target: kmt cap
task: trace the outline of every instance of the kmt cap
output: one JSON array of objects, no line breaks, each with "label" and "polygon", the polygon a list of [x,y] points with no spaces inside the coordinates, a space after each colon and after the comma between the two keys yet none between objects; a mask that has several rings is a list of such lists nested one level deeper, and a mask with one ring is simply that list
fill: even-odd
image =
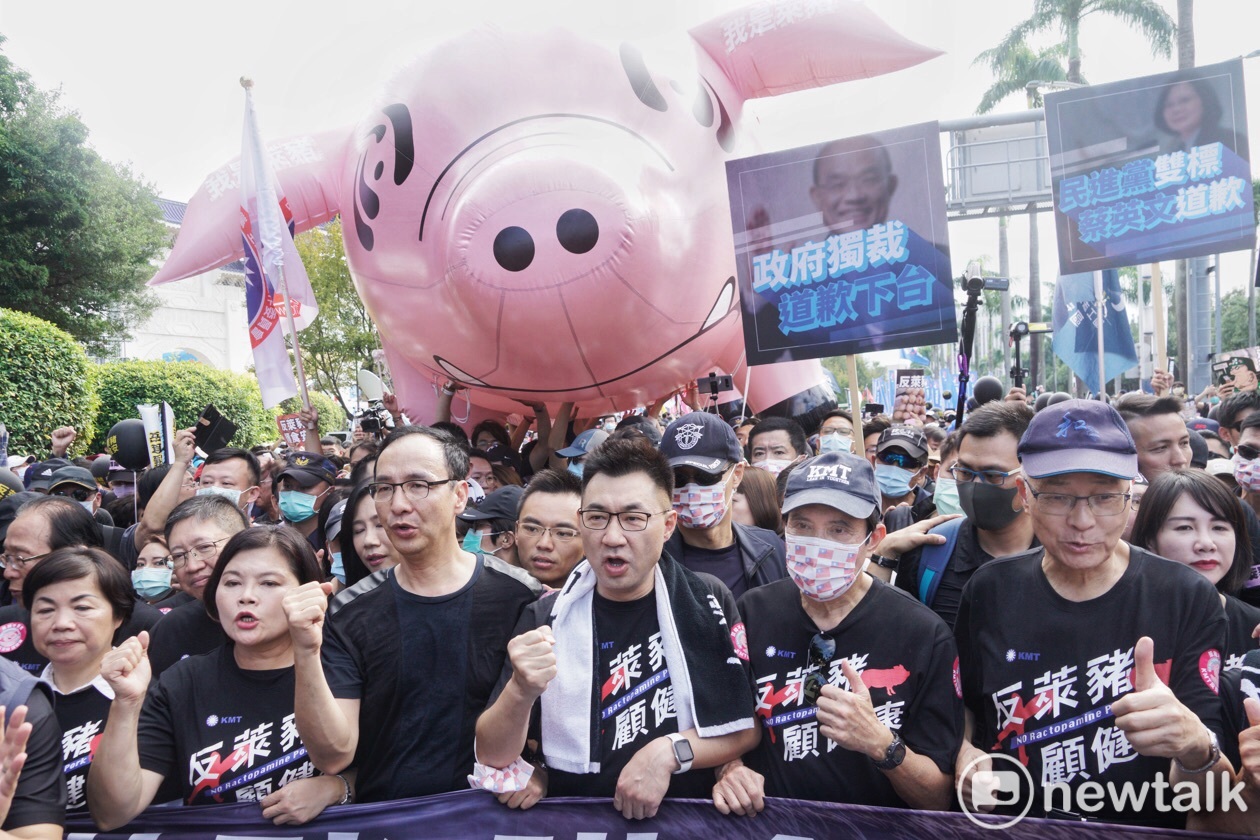
[{"label": "kmt cap", "polygon": [[1139,472],[1135,443],[1120,413],[1109,405],[1096,401],[1074,399],[1053,404],[1037,413],[1020,441],[1018,452],[1024,474],[1035,479],[1075,472],[1095,473],[1123,479],[1133,479]]},{"label": "kmt cap", "polygon": [[666,428],[660,443],[660,450],[668,460],[671,467],[691,467],[709,473],[721,473],[742,460],[742,451],[734,431],[729,424],[716,415],[708,412],[693,412],[679,417]]},{"label": "kmt cap", "polygon": [[880,496],[876,485],[874,470],[865,457],[843,452],[832,452],[806,460],[796,465],[788,477],[783,508],[784,514],[802,506],[814,504],[826,505],[858,519],[865,519],[878,509]]}]

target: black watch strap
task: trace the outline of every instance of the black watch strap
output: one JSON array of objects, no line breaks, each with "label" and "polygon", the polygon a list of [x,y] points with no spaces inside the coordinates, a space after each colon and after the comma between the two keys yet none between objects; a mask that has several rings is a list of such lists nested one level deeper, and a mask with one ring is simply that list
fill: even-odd
[{"label": "black watch strap", "polygon": [[893,739],[887,748],[883,760],[873,762],[876,767],[881,770],[891,770],[897,768],[903,761],[905,757],[906,748],[898,733],[894,733]]},{"label": "black watch strap", "polygon": [[877,554],[872,554],[871,559],[877,566],[882,568],[896,570],[899,565],[899,557],[888,557]]}]

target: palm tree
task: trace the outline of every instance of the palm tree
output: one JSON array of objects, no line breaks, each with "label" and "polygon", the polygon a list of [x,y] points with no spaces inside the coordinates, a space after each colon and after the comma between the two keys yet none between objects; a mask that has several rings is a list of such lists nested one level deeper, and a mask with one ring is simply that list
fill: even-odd
[{"label": "palm tree", "polygon": [[[974,63],[987,65],[994,74],[995,82],[984,94],[977,113],[986,113],[1007,97],[1022,90],[1026,93],[1028,109],[1042,106],[1041,90],[1033,82],[1055,82],[1086,83],[1081,71],[1080,32],[1083,18],[1096,13],[1116,17],[1143,35],[1157,56],[1170,57],[1176,25],[1156,0],[1033,0],[1033,13],[1014,27],[998,45],[979,54]],[[1029,206],[1030,262],[1029,282],[1030,320],[1040,320],[1041,295],[1036,246],[1038,241],[1036,206]],[[1029,365],[1032,383],[1038,383],[1041,364],[1040,341],[1034,339],[1030,344]],[[1061,39],[1047,47],[1035,49],[1029,43],[1034,36],[1047,31],[1056,32]],[[1193,0],[1179,0],[1179,4],[1192,4]]]}]

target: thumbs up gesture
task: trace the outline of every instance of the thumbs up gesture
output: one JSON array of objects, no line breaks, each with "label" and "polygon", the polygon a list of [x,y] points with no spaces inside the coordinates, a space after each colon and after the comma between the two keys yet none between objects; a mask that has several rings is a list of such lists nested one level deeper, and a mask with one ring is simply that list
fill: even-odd
[{"label": "thumbs up gesture", "polygon": [[103,657],[100,668],[102,676],[114,691],[115,701],[138,704],[143,702],[152,674],[151,666],[148,658],[149,636],[148,631],[141,631],[138,635],[125,640],[122,644],[114,648]]},{"label": "thumbs up gesture", "polygon": [[889,744],[893,741],[893,733],[880,722],[875,714],[870,693],[861,676],[846,659],[841,663],[842,671],[849,685],[849,691],[830,685],[823,686],[817,705],[817,718],[821,734],[844,748],[855,752],[864,753],[874,760],[882,760]]},{"label": "thumbs up gesture", "polygon": [[1133,748],[1141,755],[1168,758],[1178,758],[1184,767],[1201,767],[1211,754],[1211,744],[1206,726],[1173,693],[1157,676],[1154,665],[1154,646],[1152,638],[1143,636],[1134,648],[1133,690],[1112,704],[1116,724],[1125,734]]},{"label": "thumbs up gesture", "polygon": [[1249,726],[1239,734],[1238,743],[1241,766],[1238,777],[1252,790],[1260,792],[1260,701],[1248,696],[1243,702]]}]

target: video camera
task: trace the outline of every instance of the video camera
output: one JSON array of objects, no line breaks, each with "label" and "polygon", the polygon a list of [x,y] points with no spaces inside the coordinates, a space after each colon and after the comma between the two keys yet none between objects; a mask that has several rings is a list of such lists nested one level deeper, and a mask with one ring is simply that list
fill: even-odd
[{"label": "video camera", "polygon": [[377,438],[383,438],[388,428],[392,427],[392,417],[383,404],[384,384],[380,378],[370,371],[359,369],[357,377],[357,381],[361,394],[368,399],[368,408],[355,417],[361,430],[367,435]]}]

